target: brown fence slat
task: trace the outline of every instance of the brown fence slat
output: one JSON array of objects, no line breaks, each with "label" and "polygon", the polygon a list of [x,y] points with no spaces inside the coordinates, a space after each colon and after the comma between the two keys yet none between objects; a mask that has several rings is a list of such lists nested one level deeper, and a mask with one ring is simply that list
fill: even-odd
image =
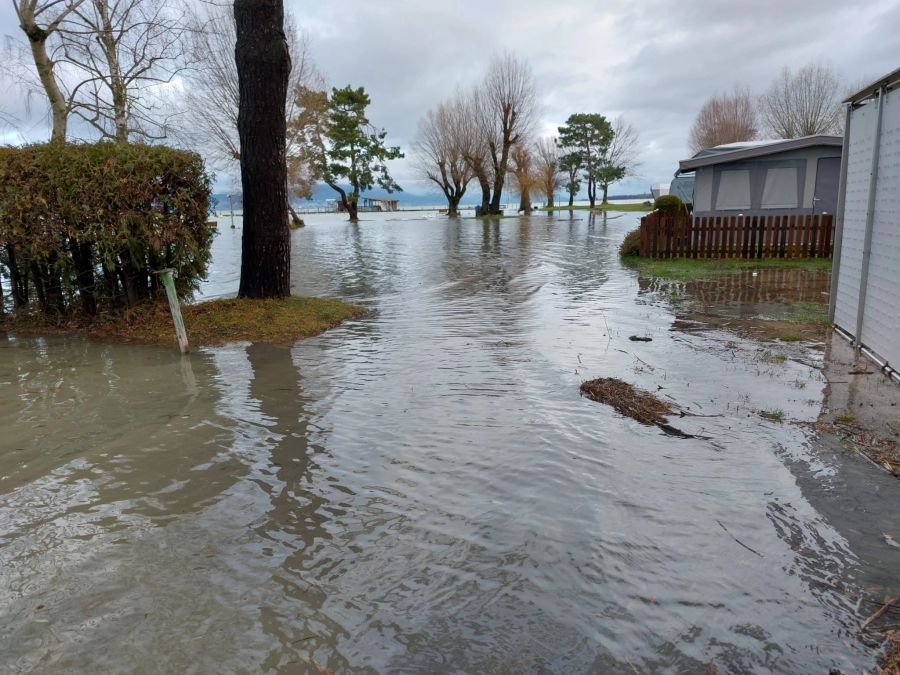
[{"label": "brown fence slat", "polygon": [[741,259],[831,257],[834,233],[834,220],[831,214],[809,215],[737,216],[712,216],[694,217],[678,215],[664,215],[654,211],[641,219],[640,236],[640,251],[642,256],[653,258],[737,258]]}]

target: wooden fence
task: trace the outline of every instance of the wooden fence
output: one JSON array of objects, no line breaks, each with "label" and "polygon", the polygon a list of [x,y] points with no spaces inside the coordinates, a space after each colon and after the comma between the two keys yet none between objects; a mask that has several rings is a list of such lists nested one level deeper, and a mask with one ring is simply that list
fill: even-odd
[{"label": "wooden fence", "polygon": [[654,258],[831,258],[834,232],[833,215],[708,216],[692,218],[686,215],[670,215],[654,212],[641,219],[640,236],[640,256]]}]

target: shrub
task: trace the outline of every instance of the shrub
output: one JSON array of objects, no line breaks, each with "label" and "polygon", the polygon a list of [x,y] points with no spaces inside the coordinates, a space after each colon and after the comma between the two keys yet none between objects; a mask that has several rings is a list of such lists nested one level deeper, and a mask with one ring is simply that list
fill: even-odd
[{"label": "shrub", "polygon": [[640,256],[640,229],[635,229],[626,235],[620,247],[620,256]]},{"label": "shrub", "polygon": [[677,195],[663,195],[656,198],[653,204],[653,208],[663,213],[674,214],[686,211],[685,204]]},{"label": "shrub", "polygon": [[66,312],[78,302],[85,313],[94,314],[99,310],[113,311],[132,306],[163,292],[154,271],[169,267],[175,269],[178,293],[192,293],[206,272],[214,230],[208,225],[210,181],[199,155],[162,146],[128,145],[104,142],[93,144],[46,144],[0,148],[0,260],[8,269],[15,307],[27,305],[35,296],[42,311],[49,314]]}]

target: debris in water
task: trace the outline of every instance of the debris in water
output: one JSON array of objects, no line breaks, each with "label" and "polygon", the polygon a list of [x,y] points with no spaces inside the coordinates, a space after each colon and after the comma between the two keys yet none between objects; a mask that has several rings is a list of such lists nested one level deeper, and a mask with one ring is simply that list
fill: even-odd
[{"label": "debris in water", "polygon": [[650,337],[633,335],[629,337],[630,342],[631,341],[638,342],[651,342],[652,338]]},{"label": "debris in water", "polygon": [[860,628],[860,632],[865,631],[867,627],[888,611],[900,598],[894,597],[887,600],[881,607],[864,622]]},{"label": "debris in water", "polygon": [[637,389],[632,385],[616,378],[598,378],[581,383],[580,390],[592,400],[611,405],[619,412],[647,425],[664,423],[666,416],[675,412],[669,404],[650,393]]},{"label": "debris in water", "polygon": [[617,378],[597,378],[581,383],[580,391],[592,400],[612,406],[615,410],[644,424],[657,426],[668,434],[684,438],[706,438],[686,433],[668,424],[665,416],[676,414],[676,410],[668,403],[649,392],[641,390]]}]

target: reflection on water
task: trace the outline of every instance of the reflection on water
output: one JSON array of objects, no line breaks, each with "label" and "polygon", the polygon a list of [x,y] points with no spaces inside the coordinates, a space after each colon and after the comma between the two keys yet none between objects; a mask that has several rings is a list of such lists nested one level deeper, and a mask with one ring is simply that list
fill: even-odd
[{"label": "reflection on water", "polygon": [[[353,225],[322,215],[294,234],[294,292],[345,297],[371,306],[372,315],[288,349],[241,343],[181,357],[169,350],[66,340],[7,339],[0,344],[0,615],[0,653],[8,670],[219,672],[415,671],[703,672],[711,662],[723,671],[823,672],[833,666],[852,673],[869,666],[873,655],[856,638],[860,595],[896,591],[900,555],[877,538],[892,528],[900,497],[878,481],[892,480],[817,451],[800,428],[761,422],[750,410],[780,408],[790,417],[815,420],[824,384],[818,372],[792,360],[760,364],[753,344],[715,332],[687,335],[669,330],[674,317],[665,304],[642,292],[635,273],[620,266],[615,249],[635,217],[604,218],[564,212],[490,221],[424,218],[394,213]],[[622,377],[711,416],[678,421],[712,439],[673,440],[578,396],[580,380],[600,375]],[[234,293],[240,231],[222,228],[205,297]],[[635,333],[654,336],[650,344],[627,341]],[[864,497],[882,488],[877,510]]]}]

